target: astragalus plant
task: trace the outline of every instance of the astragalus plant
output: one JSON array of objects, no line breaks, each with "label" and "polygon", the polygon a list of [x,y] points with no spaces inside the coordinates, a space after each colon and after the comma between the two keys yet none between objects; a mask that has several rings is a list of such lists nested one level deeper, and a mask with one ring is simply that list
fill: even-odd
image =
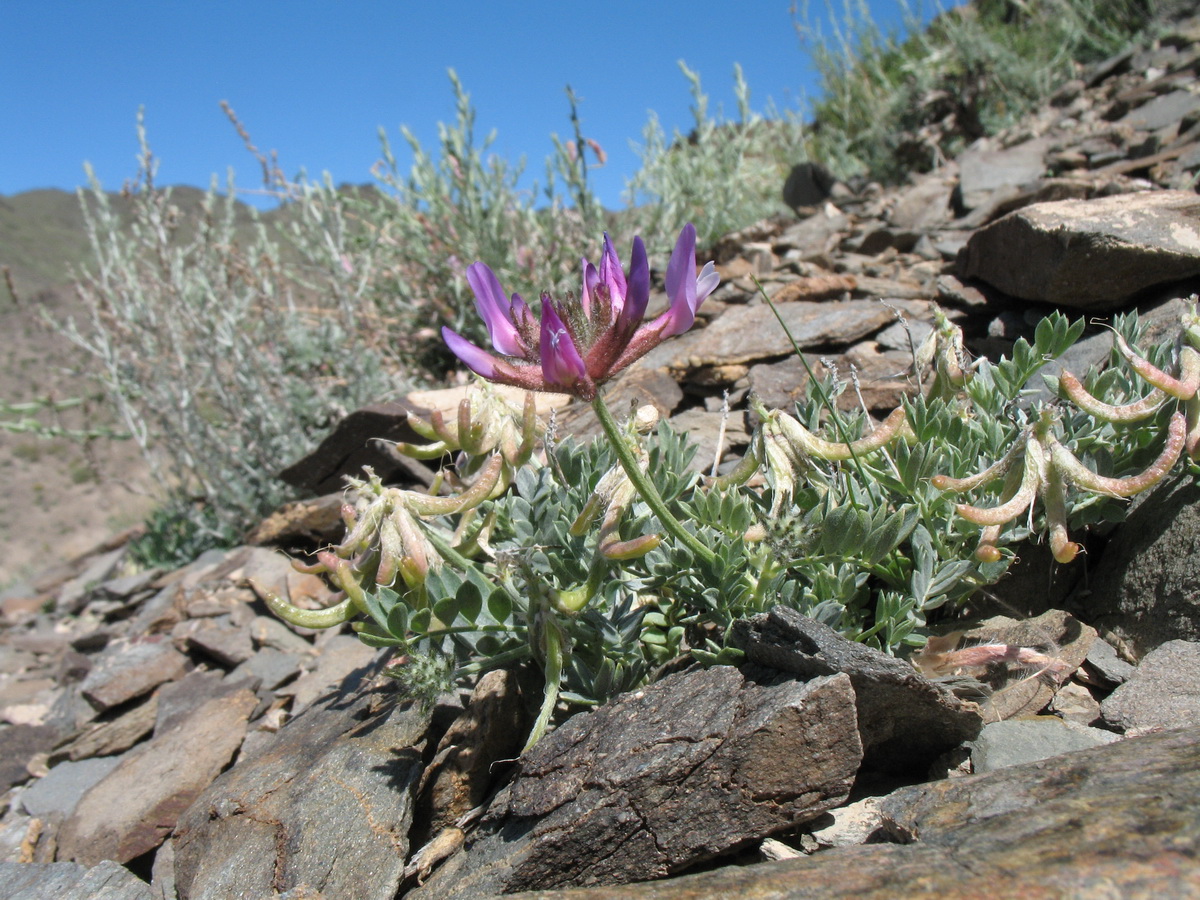
[{"label": "astragalus plant", "polygon": [[[659,667],[684,655],[709,663],[740,658],[725,639],[734,620],[780,603],[799,609],[853,638],[893,652],[924,643],[928,613],[1000,578],[1013,558],[1012,543],[1050,531],[1051,546],[1065,560],[1065,529],[1112,518],[1110,504],[1163,478],[1185,441],[1182,416],[1170,407],[1195,403],[1193,350],[1183,346],[1181,380],[1164,375],[1170,349],[1155,352],[1155,367],[1132,352],[1088,385],[1097,402],[1114,405],[1139,397],[1146,376],[1171,398],[1130,429],[1061,401],[1030,402],[1029,380],[1080,336],[1083,326],[1056,314],[1040,323],[1033,344],[1018,341],[1011,359],[967,361],[957,329],[945,318],[917,354],[917,376],[929,387],[877,425],[835,412],[832,380],[812,381],[809,399],[790,412],[756,407],[759,423],[742,463],[721,478],[705,479],[687,469],[693,450],[648,408],[621,424],[604,402],[604,384],[653,347],[687,330],[718,278],[709,265],[697,272],[693,227],[681,232],[665,274],[667,311],[646,321],[650,276],[644,244],[635,239],[626,270],[606,236],[598,267],[584,261],[577,294],[541,297],[539,314],[480,262],[470,268],[470,281],[491,347],[481,347],[446,328],[448,347],[484,381],[453,417],[415,423],[432,443],[399,448],[417,456],[458,453],[457,473],[446,473],[447,494],[389,489],[370,474],[350,485],[344,510],[348,536],[307,568],[329,574],[346,598],[328,610],[304,611],[272,598],[273,610],[298,626],[317,627],[351,621],[364,642],[399,648],[408,658],[396,671],[414,687],[435,691],[447,685],[428,673],[466,679],[490,667],[533,663],[544,673],[545,693],[530,744],[545,731],[559,701],[589,706],[647,681]],[[583,446],[543,433],[528,400],[519,411],[491,392],[487,380],[536,391],[566,392],[593,406],[604,437]],[[1138,329],[1127,319],[1117,324],[1131,344]],[[970,492],[971,506],[957,504],[950,488]],[[1193,342],[1199,334],[1189,318],[1182,333]]]}]

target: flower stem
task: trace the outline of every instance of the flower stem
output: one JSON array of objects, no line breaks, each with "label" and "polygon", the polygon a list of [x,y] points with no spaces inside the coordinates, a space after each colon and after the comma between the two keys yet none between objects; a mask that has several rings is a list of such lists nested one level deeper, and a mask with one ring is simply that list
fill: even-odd
[{"label": "flower stem", "polygon": [[556,623],[546,621],[542,634],[544,659],[543,664],[545,680],[542,704],[538,716],[522,751],[522,755],[527,754],[546,732],[558,699],[564,663],[563,637]]},{"label": "flower stem", "polygon": [[632,450],[603,400],[598,393],[592,404],[602,428],[630,480],[641,497],[655,514],[664,528],[677,538],[697,556],[710,565],[716,562],[715,554],[692,534],[683,525],[668,509],[660,493],[642,471]]}]

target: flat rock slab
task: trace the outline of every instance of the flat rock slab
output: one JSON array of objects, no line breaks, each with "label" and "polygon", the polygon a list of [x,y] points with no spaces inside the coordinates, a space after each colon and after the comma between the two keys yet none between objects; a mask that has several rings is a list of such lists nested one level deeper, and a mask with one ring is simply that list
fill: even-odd
[{"label": "flat rock slab", "polygon": [[849,676],[853,685],[858,709],[858,727],[864,749],[864,766],[893,771],[924,769],[940,754],[977,736],[984,723],[975,704],[967,703],[916,672],[911,665],[865,645],[849,641],[829,627],[783,606],[735,624],[733,641],[745,651],[750,662],[807,679],[843,672]]},{"label": "flat rock slab", "polygon": [[1035,204],[1012,213],[973,234],[959,260],[962,277],[980,279],[1016,298],[1088,310],[1107,310],[1127,305],[1133,296],[1150,287],[1172,283],[1200,274],[1200,196],[1187,191],[1153,191],[1100,198]]},{"label": "flat rock slab", "polygon": [[83,795],[59,836],[58,858],[93,865],[105,859],[127,862],[159,846],[172,831],[179,817],[232,759],[245,735],[248,717],[259,703],[253,691],[244,690],[205,702],[183,721],[126,755],[118,766]]},{"label": "flat rock slab", "polygon": [[401,704],[393,682],[378,687],[373,681],[374,671],[364,671],[337,693],[325,698],[285,725],[267,748],[221,775],[181,817],[174,839],[176,886],[180,900],[213,900],[231,897],[269,897],[291,889],[319,892],[328,899],[391,900],[397,892],[407,854],[413,795],[423,767],[421,747],[429,716]]},{"label": "flat rock slab", "polygon": [[95,708],[102,711],[112,708],[149,692],[161,684],[181,677],[187,669],[187,657],[176,650],[168,638],[160,635],[113,642],[98,657],[92,669],[81,685],[81,693]]},{"label": "flat rock slab", "polygon": [[984,205],[999,189],[1023,186],[1040,178],[1046,169],[1044,160],[1049,148],[1049,140],[1036,138],[1015,146],[993,150],[984,141],[970,148],[960,155],[958,162],[960,171],[959,194],[962,206],[969,210]]},{"label": "flat rock slab", "polygon": [[1141,733],[1183,727],[1200,728],[1200,642],[1176,640],[1163,644],[1144,658],[1131,678],[1112,693],[1100,706],[1105,722],[1128,733]]},{"label": "flat rock slab", "polygon": [[1200,863],[1194,851],[1200,840],[1200,736],[1193,730],[1180,730],[1127,740],[1001,771],[901,790],[882,803],[889,826],[917,841],[907,845],[869,845],[828,850],[809,857],[759,865],[731,867],[656,883],[624,887],[619,893],[604,888],[505,895],[518,900],[693,900],[737,897],[745,900],[841,900],[848,897],[882,900],[916,896],[966,900],[987,897],[1179,897],[1200,895]]},{"label": "flat rock slab", "polygon": [[[732,307],[688,342],[676,342],[680,352],[669,361],[669,368],[684,371],[714,365],[728,365],[791,355],[793,347],[771,308],[765,305]],[[826,348],[847,346],[884,328],[895,320],[894,313],[876,301],[855,300],[844,302],[824,302],[801,301],[781,304],[776,308],[800,348]]]},{"label": "flat rock slab", "polygon": [[90,869],[80,864],[68,862],[44,863],[24,863],[0,862],[0,900],[118,900],[155,900],[150,886],[121,865],[111,861],[104,861]]},{"label": "flat rock slab", "polygon": [[736,668],[716,667],[673,675],[587,714],[577,715],[539,743],[523,761],[516,779],[496,797],[466,849],[450,859],[424,886],[406,896],[418,900],[461,900],[510,891],[602,882],[616,885],[670,874],[808,820],[845,800],[861,760],[851,682],[844,674],[800,683],[791,678],[762,683],[748,681]]}]

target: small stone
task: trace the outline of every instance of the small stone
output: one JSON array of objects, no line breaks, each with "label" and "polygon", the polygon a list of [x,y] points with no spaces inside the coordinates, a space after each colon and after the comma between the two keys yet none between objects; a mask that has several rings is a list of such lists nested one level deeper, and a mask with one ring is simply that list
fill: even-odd
[{"label": "small stone", "polygon": [[315,653],[312,643],[307,640],[276,618],[258,615],[249,625],[251,638],[259,648],[270,648],[278,651],[306,656],[310,656]]},{"label": "small stone", "polygon": [[14,725],[0,729],[0,792],[6,791],[14,785],[24,782],[30,777],[27,767],[28,761],[38,754],[50,750],[61,735],[56,728],[44,725]]},{"label": "small stone", "polygon": [[153,730],[158,706],[158,695],[152,695],[143,702],[123,712],[115,718],[95,725],[66,744],[54,750],[51,756],[52,764],[66,759],[73,761],[122,753],[137,744]]},{"label": "small stone", "polygon": [[263,647],[228,674],[227,678],[230,683],[236,683],[240,680],[250,678],[258,682],[263,690],[272,691],[293,678],[300,673],[303,660],[307,658],[295,653],[285,653],[269,647]]},{"label": "small stone", "polygon": [[1101,705],[1105,722],[1132,735],[1175,728],[1200,726],[1200,642],[1175,640],[1165,643],[1144,657],[1131,678],[1112,693]]},{"label": "small stone", "polygon": [[1089,727],[1099,721],[1101,716],[1100,704],[1085,685],[1073,680],[1063,685],[1054,696],[1049,709],[1066,721]]},{"label": "small stone", "polygon": [[239,628],[226,624],[218,624],[213,627],[199,629],[189,635],[187,640],[189,647],[199,651],[225,666],[237,666],[249,659],[255,653],[248,629]]},{"label": "small stone", "polygon": [[870,837],[880,829],[882,822],[880,808],[882,797],[867,797],[853,803],[829,811],[822,817],[821,822],[832,821],[811,832],[821,848],[825,848],[856,845],[866,843]]},{"label": "small stone", "polygon": [[314,669],[301,676],[296,682],[284,690],[293,697],[292,715],[295,715],[321,697],[336,690],[341,683],[351,677],[354,673],[371,665],[379,651],[369,647],[356,638],[346,635],[335,635],[324,647]]},{"label": "small stone", "polygon": [[1097,638],[1085,659],[1085,671],[1091,675],[1094,682],[1102,686],[1117,687],[1129,680],[1136,673],[1136,667],[1118,656],[1116,649],[1108,641]]}]

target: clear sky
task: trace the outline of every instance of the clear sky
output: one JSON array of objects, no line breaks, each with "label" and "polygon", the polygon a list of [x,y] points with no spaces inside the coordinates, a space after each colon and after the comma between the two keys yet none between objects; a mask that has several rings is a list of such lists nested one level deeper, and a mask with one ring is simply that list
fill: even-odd
[{"label": "clear sky", "polygon": [[[149,139],[160,164],[158,183],[204,185],[233,166],[240,187],[259,187],[259,170],[218,106],[229,100],[260,148],[278,150],[285,173],[328,171],[336,182],[366,182],[380,154],[377,131],[386,128],[404,168],[408,159],[398,127],[405,123],[432,152],[439,121],[453,121],[455,107],[446,69],[456,69],[477,110],[477,135],[498,132],[493,151],[513,160],[526,155],[530,174],[541,181],[553,133],[570,136],[565,84],[580,96],[584,135],[601,143],[610,158],[605,168],[592,172],[593,185],[606,207],[619,207],[626,180],[638,167],[635,149],[651,109],[669,132],[691,130],[689,86],[676,65],[681,59],[701,74],[712,106],[734,116],[732,65],[742,63],[754,108],[761,111],[770,97],[780,109],[804,110],[819,88],[816,73],[793,25],[790,0],[733,0],[568,2],[564,0],[424,2],[373,0],[0,0],[0,195],[43,187],[73,188],[83,181],[83,161],[90,161],[106,188],[117,189],[136,173],[135,111],[144,105]],[[863,0],[882,28],[900,28],[904,9],[897,0]],[[825,0],[812,0],[811,11],[825,17]],[[927,17],[932,5],[914,3]]]}]

